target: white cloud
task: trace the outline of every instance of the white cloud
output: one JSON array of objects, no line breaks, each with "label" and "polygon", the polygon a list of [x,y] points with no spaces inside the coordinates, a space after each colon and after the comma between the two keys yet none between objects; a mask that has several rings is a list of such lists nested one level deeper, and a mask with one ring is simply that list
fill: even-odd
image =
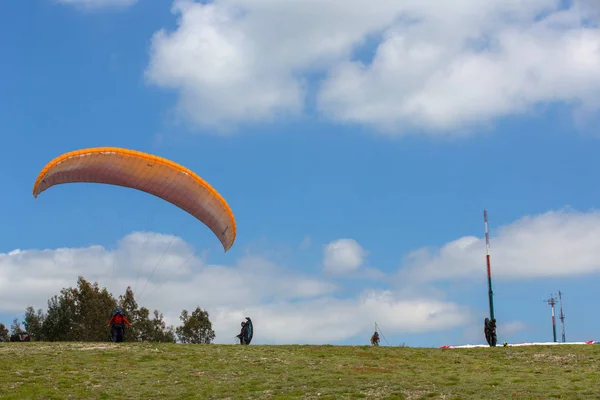
[{"label": "white cloud", "polygon": [[366,255],[365,250],[361,247],[359,243],[352,239],[338,239],[327,244],[324,248],[324,255],[323,264],[326,271],[333,273],[340,273],[355,272],[363,265]]},{"label": "white cloud", "polygon": [[499,322],[497,328],[497,332],[502,335],[507,337],[528,329],[528,324],[523,321],[510,321],[505,323]]},{"label": "white cloud", "polygon": [[[390,338],[396,334],[425,332],[463,327],[474,339],[481,340],[480,317],[467,308],[445,299],[447,294],[425,284],[437,280],[468,279],[485,276],[485,246],[483,238],[463,237],[438,249],[421,249],[410,254],[400,274],[404,281],[412,284],[395,291],[369,288],[363,279],[357,294],[349,296],[336,284],[320,276],[311,276],[279,266],[261,254],[245,255],[228,266],[212,264],[180,238],[149,232],[137,232],[126,236],[112,249],[97,246],[40,250],[15,250],[0,255],[0,313],[22,314],[28,305],[45,309],[47,300],[63,287],[74,286],[78,275],[106,286],[115,296],[123,293],[128,284],[133,287],[139,304],[163,312],[168,323],[179,325],[178,317],[182,309],[193,309],[198,305],[210,312],[219,343],[231,343],[244,316],[251,316],[256,323],[256,343],[332,343],[357,336],[367,343],[373,322],[377,322]],[[600,273],[600,251],[597,247],[600,237],[600,212],[581,212],[562,210],[523,218],[496,230],[492,221],[492,269],[496,279],[508,279]],[[364,269],[365,252],[355,240],[342,239],[330,243],[326,248],[328,271],[359,273]],[[522,323],[513,321],[498,326],[502,335],[509,336],[524,328]],[[364,271],[365,276],[380,277],[378,271]]]},{"label": "white cloud", "polygon": [[349,61],[336,66],[326,83],[320,99],[323,109],[336,118],[377,125],[387,130],[412,125],[435,130],[460,127],[474,123],[490,121],[495,117],[527,112],[535,105],[556,101],[575,103],[581,102],[594,107],[600,105],[597,90],[600,85],[600,32],[596,29],[581,29],[579,15],[574,11],[558,11],[534,23],[536,16],[557,6],[557,1],[538,0],[524,3],[505,1],[447,3],[447,7],[414,10],[414,15],[422,20],[418,23],[406,23],[387,31],[371,65]]},{"label": "white cloud", "polygon": [[278,266],[261,255],[248,255],[239,259],[231,266],[209,264],[204,257],[197,256],[192,248],[181,238],[149,232],[135,232],[118,241],[117,248],[110,250],[98,245],[82,248],[47,250],[16,250],[0,255],[0,313],[22,314],[27,306],[45,309],[47,300],[65,287],[75,286],[78,275],[107,287],[115,296],[123,293],[128,285],[133,287],[139,305],[162,311],[168,323],[178,325],[181,309],[190,310],[198,306],[208,310],[214,323],[218,343],[232,343],[241,322],[247,314],[256,322],[256,343],[329,343],[345,339],[355,335],[364,335],[367,344],[373,319],[386,328],[387,335],[402,332],[422,332],[447,329],[463,323],[469,318],[469,311],[455,304],[424,296],[402,297],[388,291],[373,291],[366,289],[357,297],[347,298],[336,296],[337,286],[319,277],[312,277]]},{"label": "white cloud", "polygon": [[[398,298],[388,291],[364,291],[358,299],[339,299],[328,297],[311,300],[300,303],[281,303],[250,307],[242,312],[234,312],[230,309],[224,309],[215,315],[218,324],[234,332],[238,329],[240,323],[247,314],[252,315],[253,322],[257,325],[255,331],[260,333],[267,343],[277,344],[290,343],[301,343],[322,344],[337,340],[345,339],[363,334],[364,344],[368,343],[374,322],[378,323],[387,334],[420,333],[431,331],[452,329],[470,322],[472,315],[469,310],[456,304],[425,298],[419,298],[407,300]],[[400,343],[389,343],[394,346]]]},{"label": "white cloud", "polygon": [[173,10],[181,14],[178,31],[170,34],[163,30],[156,33],[152,40],[152,57],[147,73],[149,79],[158,85],[179,89],[181,97],[180,111],[195,122],[217,125],[233,120],[257,120],[272,117],[276,112],[299,111],[303,101],[302,84],[293,78],[292,71],[285,68],[265,68],[269,64],[262,58],[267,48],[257,49],[258,43],[235,24],[236,12],[226,3],[204,4],[176,0]]},{"label": "white cloud", "polygon": [[[497,234],[490,237],[492,275],[497,279],[507,279],[585,275],[600,272],[600,212],[596,211],[587,213],[568,210],[560,210],[529,217],[524,217],[510,224],[497,229]],[[439,248],[423,248],[410,253],[404,261],[404,266],[399,273],[402,278],[424,282],[451,279],[463,279],[480,278],[486,275],[485,248],[485,237],[464,236]]]},{"label": "white cloud", "polygon": [[[597,2],[579,0],[569,9],[560,8],[560,0],[502,1],[463,0],[445,4],[411,0],[371,0],[368,13],[364,13],[364,2],[356,0],[219,0],[206,4],[185,0],[175,0],[173,10],[179,17],[179,26],[173,33],[162,30],[154,34],[147,76],[154,84],[178,90],[180,95],[179,110],[196,123],[213,125],[269,119],[281,114],[302,112],[308,93],[308,79],[316,72],[326,75],[317,95],[319,109],[333,119],[372,125],[389,132],[399,133],[410,127],[422,127],[435,132],[489,122],[496,117],[522,113],[549,102],[565,102],[595,109],[600,105],[600,34],[597,23],[600,18],[600,7]],[[373,60],[359,62],[353,53],[373,37],[379,37]]]},{"label": "white cloud", "polygon": [[137,2],[137,0],[54,0],[55,2],[63,4],[77,7],[90,10],[92,9],[109,8],[123,8],[131,6]]}]

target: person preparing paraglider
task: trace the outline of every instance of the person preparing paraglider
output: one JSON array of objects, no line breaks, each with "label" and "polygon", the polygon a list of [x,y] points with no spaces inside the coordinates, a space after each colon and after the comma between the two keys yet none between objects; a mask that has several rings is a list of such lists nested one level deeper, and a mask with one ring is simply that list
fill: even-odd
[{"label": "person preparing paraglider", "polygon": [[377,331],[375,331],[371,338],[371,345],[374,346],[379,346],[380,339],[379,335]]},{"label": "person preparing paraglider", "polygon": [[125,324],[130,326],[131,324],[123,314],[121,309],[117,309],[113,314],[110,320],[108,325],[111,326],[111,336],[113,342],[123,342],[124,338],[124,332]]},{"label": "person preparing paraglider", "polygon": [[240,340],[240,344],[245,345],[249,345],[253,337],[253,324],[250,318],[246,316],[246,321],[241,322],[241,329],[240,334],[236,336]]},{"label": "person preparing paraglider", "polygon": [[484,323],[484,332],[486,339],[491,348],[496,346],[497,339],[496,332],[496,319],[494,318],[490,320],[489,318],[485,318]]}]

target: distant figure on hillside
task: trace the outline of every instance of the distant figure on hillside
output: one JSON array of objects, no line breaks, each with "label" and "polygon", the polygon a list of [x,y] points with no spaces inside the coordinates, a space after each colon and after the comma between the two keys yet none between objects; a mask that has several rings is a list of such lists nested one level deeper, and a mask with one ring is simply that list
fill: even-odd
[{"label": "distant figure on hillside", "polygon": [[240,334],[236,336],[240,340],[240,344],[243,345],[249,345],[253,337],[253,325],[252,320],[248,317],[246,317],[246,321],[241,322],[241,329]]},{"label": "distant figure on hillside", "polygon": [[21,331],[10,336],[10,342],[27,342],[31,341],[31,336],[26,332]]},{"label": "distant figure on hillside", "polygon": [[380,339],[379,335],[377,331],[375,331],[373,335],[371,337],[370,341],[372,346],[379,346]]},{"label": "distant figure on hillside", "polygon": [[116,309],[113,313],[110,320],[108,325],[111,326],[111,336],[113,342],[123,342],[124,338],[125,324],[130,326],[131,324],[123,314],[121,309]]},{"label": "distant figure on hillside", "polygon": [[489,318],[485,318],[484,325],[484,332],[486,339],[486,340],[490,346],[491,347],[495,347],[497,342],[496,327],[496,320],[495,318],[490,320]]}]

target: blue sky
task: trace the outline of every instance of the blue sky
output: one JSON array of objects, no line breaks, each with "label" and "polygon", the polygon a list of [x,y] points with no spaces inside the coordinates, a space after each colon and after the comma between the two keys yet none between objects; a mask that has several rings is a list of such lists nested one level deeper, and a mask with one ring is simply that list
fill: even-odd
[{"label": "blue sky", "polygon": [[[298,0],[265,8],[259,2],[217,1],[205,5],[195,2],[108,1],[114,6],[82,7],[67,1],[38,0],[2,4],[0,122],[3,140],[1,163],[3,226],[0,236],[0,322],[8,324],[28,306],[45,309],[47,299],[63,287],[75,285],[78,273],[106,285],[117,295],[128,285],[145,287],[141,304],[161,310],[173,324],[182,308],[206,307],[214,316],[218,342],[228,343],[246,313],[257,321],[258,343],[367,343],[375,318],[390,343],[423,346],[483,342],[482,321],[488,312],[482,210],[489,209],[495,301],[500,341],[552,341],[549,306],[542,301],[563,290],[568,341],[599,339],[600,322],[587,316],[595,312],[592,289],[598,286],[600,214],[595,211],[600,192],[594,178],[600,164],[596,129],[600,67],[598,11],[584,1],[560,8],[557,1],[536,0],[523,10],[507,10],[501,1],[463,3],[460,9],[437,10],[400,1],[395,6],[374,0],[371,19],[336,0],[324,1],[318,14]],[[34,200],[31,191],[37,174],[47,162],[66,151],[95,146],[117,146],[153,153],[181,163],[205,178],[226,198],[236,217],[239,232],[234,247],[224,255],[218,241],[204,225],[170,204],[140,192],[110,186],[75,184],[52,188]],[[470,35],[486,35],[501,44],[483,51],[465,46]],[[331,263],[334,273],[323,266],[329,244],[343,238]],[[416,17],[410,25],[391,17],[405,12]],[[424,247],[428,253],[409,262],[409,254]],[[191,251],[198,255],[186,264],[178,258]],[[288,324],[306,327],[290,335]],[[461,247],[455,241],[464,237],[471,244]],[[513,15],[501,20],[497,8]],[[59,247],[64,258],[51,261]],[[592,20],[585,32],[579,21]],[[156,261],[160,273],[150,279]]]}]

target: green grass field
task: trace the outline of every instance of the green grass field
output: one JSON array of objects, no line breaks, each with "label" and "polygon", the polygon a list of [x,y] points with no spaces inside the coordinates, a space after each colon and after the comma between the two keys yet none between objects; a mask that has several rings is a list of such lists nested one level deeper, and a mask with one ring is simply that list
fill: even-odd
[{"label": "green grass field", "polygon": [[7,399],[322,399],[550,399],[600,399],[600,345],[576,345],[455,349],[429,349],[402,347],[334,346],[267,346],[83,343],[0,343],[0,398]]}]

